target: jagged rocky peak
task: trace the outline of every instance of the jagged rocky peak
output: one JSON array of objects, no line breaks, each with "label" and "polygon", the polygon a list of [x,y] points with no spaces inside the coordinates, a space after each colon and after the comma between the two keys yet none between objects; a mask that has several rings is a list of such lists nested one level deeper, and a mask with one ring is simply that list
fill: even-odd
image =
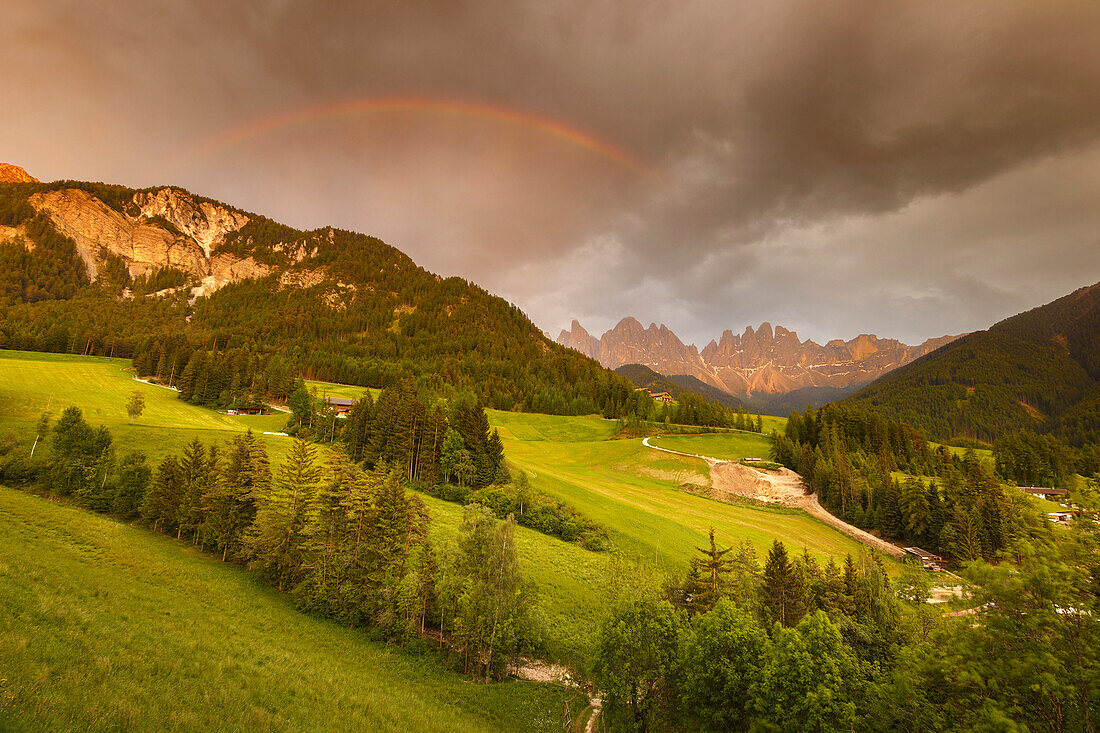
[{"label": "jagged rocky peak", "polygon": [[562,330],[557,339],[558,343],[578,351],[592,358],[599,358],[599,341],[590,335],[575,318],[571,323],[570,330]]},{"label": "jagged rocky peak", "polygon": [[28,174],[26,170],[19,166],[12,164],[0,162],[0,183],[35,183],[39,180]]},{"label": "jagged rocky peak", "polygon": [[892,339],[881,339],[871,334],[863,334],[849,341],[834,339],[822,346],[810,340],[801,342],[796,332],[765,322],[758,327],[747,326],[740,335],[726,328],[718,341],[712,340],[700,351],[692,344],[685,345],[668,326],[652,324],[646,329],[633,317],[626,317],[596,340],[574,320],[571,331],[562,331],[558,342],[598,359],[605,367],[613,368],[632,363],[643,364],[665,375],[689,375],[734,394],[774,393],[809,387],[844,387],[861,384],[935,349],[955,338],[950,336],[930,340],[919,346],[911,347]]}]

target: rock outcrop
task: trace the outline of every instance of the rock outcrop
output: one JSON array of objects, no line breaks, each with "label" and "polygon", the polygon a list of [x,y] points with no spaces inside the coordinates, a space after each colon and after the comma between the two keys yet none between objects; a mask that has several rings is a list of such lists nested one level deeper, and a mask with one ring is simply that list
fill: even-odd
[{"label": "rock outcrop", "polygon": [[249,220],[246,215],[203,199],[198,199],[179,189],[165,188],[147,192],[138,192],[122,214],[83,189],[67,188],[35,193],[27,199],[35,209],[48,215],[56,229],[73,240],[92,280],[97,278],[107,252],[122,258],[133,277],[167,267],[182,270],[197,283],[192,292],[193,297],[208,295],[228,283],[267,275],[271,269],[249,257],[243,258],[216,250],[225,240],[226,235],[243,227]]},{"label": "rock outcrop", "polygon": [[646,328],[634,318],[626,317],[599,339],[590,336],[576,320],[570,330],[561,332],[557,342],[598,359],[604,366],[612,369],[631,363],[642,364],[665,375],[689,375],[734,395],[779,394],[809,387],[849,387],[870,381],[957,338],[946,336],[910,346],[893,339],[881,339],[864,333],[849,341],[833,340],[824,345],[800,340],[795,332],[765,322],[756,329],[748,327],[740,335],[726,330],[718,341],[711,340],[700,352],[695,345],[685,344],[666,326],[653,324]]},{"label": "rock outcrop", "polygon": [[74,240],[79,254],[85,262],[90,278],[95,281],[102,263],[101,248],[125,260],[132,275],[139,275],[147,271],[163,267],[174,267],[199,277],[207,276],[207,262],[202,248],[190,239],[176,235],[156,225],[143,224],[110,208],[96,197],[81,189],[60,189],[32,195],[28,200],[36,210],[47,214],[58,231]]},{"label": "rock outcrop", "polygon": [[162,217],[201,247],[206,258],[210,258],[214,249],[224,241],[226,235],[245,226],[249,220],[246,215],[204,199],[199,199],[181,190],[170,188],[164,188],[149,192],[138,192],[133,200],[145,218]]},{"label": "rock outcrop", "polygon": [[31,176],[22,168],[12,164],[4,163],[0,163],[0,183],[23,183],[38,182],[38,179]]}]

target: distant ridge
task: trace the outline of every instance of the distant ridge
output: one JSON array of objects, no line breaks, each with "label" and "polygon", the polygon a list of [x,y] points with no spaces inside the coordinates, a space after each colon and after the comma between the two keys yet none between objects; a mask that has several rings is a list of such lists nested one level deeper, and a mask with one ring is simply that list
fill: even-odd
[{"label": "distant ridge", "polygon": [[696,394],[735,410],[740,408],[746,412],[750,411],[747,404],[730,394],[699,381],[693,377],[682,375],[668,377],[640,364],[628,364],[617,367],[614,372],[626,377],[639,387],[645,387],[654,392],[667,392],[675,399],[685,392]]},{"label": "distant ridge", "polygon": [[955,339],[951,335],[929,340],[917,346],[910,346],[893,339],[881,339],[874,335],[863,334],[847,342],[837,339],[821,345],[809,340],[801,341],[795,332],[765,322],[756,329],[748,326],[741,335],[726,330],[719,340],[709,342],[701,351],[694,345],[685,345],[666,325],[644,327],[635,318],[626,317],[597,340],[574,319],[569,330],[562,330],[556,342],[598,360],[606,367],[615,369],[625,364],[642,364],[664,375],[685,375],[724,392],[757,400],[763,396],[781,394],[813,388],[825,388],[833,396],[868,382]]},{"label": "distant ridge", "polygon": [[1100,283],[1083,288],[1050,303],[1002,321],[983,331],[972,333],[881,378],[852,395],[845,402],[896,416],[924,429],[935,440],[965,439],[989,442],[1006,433],[1026,429],[1056,434],[1077,447],[1100,441]]}]

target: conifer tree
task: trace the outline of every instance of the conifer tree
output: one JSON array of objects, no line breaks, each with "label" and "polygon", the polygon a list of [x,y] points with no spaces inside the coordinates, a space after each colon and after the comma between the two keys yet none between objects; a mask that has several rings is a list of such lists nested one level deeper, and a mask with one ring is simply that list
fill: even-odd
[{"label": "conifer tree", "polygon": [[803,579],[796,566],[790,561],[785,546],[779,540],[775,540],[764,566],[762,597],[764,607],[774,620],[785,626],[795,626],[806,612],[804,600],[805,592]]},{"label": "conifer tree", "polygon": [[341,447],[337,446],[331,452],[328,463],[331,479],[320,483],[312,499],[312,505],[308,520],[302,531],[303,543],[302,581],[295,590],[295,595],[305,607],[338,613],[342,612],[342,592],[347,573],[347,563],[345,554],[348,528],[348,518],[345,506],[350,487],[359,479],[360,469],[351,462]]},{"label": "conifer tree", "polygon": [[182,487],[182,474],[178,459],[174,456],[168,456],[158,466],[149,489],[143,501],[141,511],[143,519],[151,524],[154,531],[158,530],[167,534],[175,532]]},{"label": "conifer tree", "polygon": [[175,524],[177,529],[177,540],[186,532],[196,538],[198,528],[203,520],[203,501],[209,478],[206,449],[196,436],[185,448],[179,463],[181,484],[180,497]]},{"label": "conifer tree", "polygon": [[151,481],[152,473],[146,462],[146,455],[142,452],[127,452],[119,462],[118,470],[117,489],[111,507],[111,511],[124,519],[130,519],[138,516],[141,508],[141,503]]},{"label": "conifer tree", "polygon": [[315,459],[317,450],[307,441],[299,437],[294,442],[284,463],[280,465],[275,478],[269,489],[258,497],[257,516],[252,528],[251,551],[261,568],[272,577],[280,589],[293,585],[301,565],[302,532],[307,522],[320,474]]}]

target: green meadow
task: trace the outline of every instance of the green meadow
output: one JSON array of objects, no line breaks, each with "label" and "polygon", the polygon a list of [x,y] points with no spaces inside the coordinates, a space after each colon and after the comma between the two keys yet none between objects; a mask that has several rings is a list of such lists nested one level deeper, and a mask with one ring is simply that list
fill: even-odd
[{"label": "green meadow", "polygon": [[384,731],[432,730],[465,731],[561,730],[563,707],[579,712],[585,705],[580,694],[557,686],[516,681],[486,685],[444,670],[431,654],[423,658],[368,639],[362,632],[298,612],[289,600],[236,566],[222,564],[185,544],[84,511],[0,486],[0,729],[36,731],[194,730],[213,731],[254,730],[290,731],[328,729]]},{"label": "green meadow", "polygon": [[[179,400],[174,390],[137,381],[132,378],[127,360],[29,352],[0,351],[0,432],[13,431],[22,442],[33,443],[35,426],[40,415],[47,409],[55,420],[69,406],[79,406],[90,424],[108,426],[118,450],[143,450],[155,463],[170,453],[178,452],[196,436],[205,443],[221,442],[249,429],[257,433],[280,431],[288,418],[283,413],[261,416],[231,416],[192,406]],[[143,394],[145,403],[144,413],[131,425],[126,410],[127,401],[135,389]],[[288,437],[262,436],[274,459],[281,457],[288,446]]]},{"label": "green meadow", "polygon": [[[616,423],[593,417],[566,418],[491,411],[488,419],[499,430],[510,464],[529,473],[533,486],[569,504],[610,528],[616,548],[629,557],[653,558],[662,571],[682,572],[697,548],[705,545],[708,529],[714,526],[720,544],[732,545],[748,539],[762,556],[776,538],[798,551],[805,548],[820,559],[858,553],[861,544],[799,510],[720,503],[682,490],[682,484],[707,485],[710,477],[705,463],[698,459],[668,455],[645,447],[640,439],[611,440]],[[734,433],[660,437],[653,444],[664,445],[675,438],[678,451],[706,454],[706,449],[696,449],[696,441],[750,439],[767,442],[766,438],[754,434]]]},{"label": "green meadow", "polygon": [[374,399],[378,397],[380,390],[357,386],[312,380],[305,380],[306,387],[311,391],[316,390],[318,397],[346,398],[351,399],[360,399],[365,392],[369,391]]},{"label": "green meadow", "polygon": [[[608,527],[614,549],[609,553],[592,552],[525,528],[517,528],[517,545],[525,575],[538,586],[536,613],[544,630],[544,657],[581,666],[590,653],[599,620],[607,607],[613,556],[652,563],[662,572],[682,572],[714,526],[719,544],[735,545],[747,539],[762,558],[775,538],[784,541],[795,552],[807,548],[816,558],[858,553],[862,546],[847,536],[798,510],[723,503],[684,491],[684,485],[708,486],[709,470],[702,460],[672,455],[644,447],[640,439],[616,440],[617,423],[600,418],[489,411],[490,424],[499,429],[511,467],[527,471],[534,486]],[[0,524],[0,579],[19,597],[7,603],[31,603],[30,597],[88,631],[113,609],[132,620],[149,611],[156,600],[153,586],[124,590],[105,578],[127,568],[145,577],[141,558],[155,555],[159,574],[214,578],[249,604],[265,604],[262,614],[291,613],[293,621],[265,622],[249,631],[248,645],[280,627],[324,629],[339,637],[312,658],[322,660],[327,675],[322,683],[343,704],[358,692],[360,671],[333,667],[343,663],[331,657],[355,643],[407,674],[448,691],[441,693],[456,729],[477,729],[477,721],[461,721],[464,697],[447,686],[453,684],[433,660],[422,662],[370,643],[359,634],[298,615],[276,595],[239,568],[217,564],[164,538],[73,509],[4,491],[5,524]],[[227,416],[177,400],[176,392],[132,380],[124,360],[0,351],[0,432],[13,431],[26,446],[33,440],[33,427],[43,409],[56,416],[68,405],[78,405],[92,424],[107,424],[119,449],[143,449],[154,462],[198,437],[205,443],[223,442],[250,428],[258,433],[280,430],[287,416]],[[240,636],[217,640],[217,649],[199,667],[183,669],[203,634],[219,636],[205,621],[202,592],[190,587],[165,586],[165,607],[179,606],[180,629],[188,618],[202,631],[164,646],[118,625],[101,645],[87,650],[68,637],[82,656],[94,661],[93,668],[78,672],[78,661],[64,658],[67,643],[38,639],[34,621],[4,630],[5,658],[18,661],[19,669],[58,669],[69,691],[52,693],[40,684],[33,694],[8,683],[26,702],[37,699],[42,707],[32,720],[57,720],[55,714],[90,720],[75,707],[65,708],[66,698],[83,701],[72,705],[93,705],[73,691],[88,686],[118,700],[105,720],[126,721],[120,706],[163,697],[165,719],[181,727],[203,727],[203,713],[196,719],[171,706],[171,695],[154,685],[146,694],[146,674],[181,686],[212,669],[231,677],[237,691],[218,691],[225,702],[240,694],[243,673],[223,657],[235,657]],[[295,690],[309,670],[265,669],[263,673],[301,675],[271,683],[278,692],[243,704],[246,712],[225,727],[250,727],[272,719],[272,727],[321,727],[305,717],[309,690]],[[747,433],[660,436],[655,444],[700,455],[767,455],[767,437]],[[462,518],[462,506],[423,496],[432,516],[433,541],[445,545],[455,538]],[[273,716],[271,701],[289,695],[302,709],[286,722]],[[134,389],[145,394],[146,412],[132,426],[124,404]],[[251,666],[279,666],[286,657],[273,651],[288,642],[280,637],[267,647],[270,656],[251,658]],[[45,564],[37,573],[14,577],[10,569],[26,566],[21,553],[40,554]],[[264,436],[274,463],[280,460],[291,441],[286,437]],[[329,396],[360,397],[364,388],[316,383]],[[217,628],[239,628],[247,616],[219,616],[221,610],[210,611]],[[141,596],[143,605],[127,611],[110,598]],[[54,588],[87,588],[68,602]],[[381,711],[377,722],[359,726],[379,730],[391,724]],[[521,700],[543,699],[551,692],[524,692]],[[101,585],[114,594],[100,599],[93,590]],[[20,526],[18,542],[2,541]],[[537,725],[503,725],[512,729],[537,729]],[[121,666],[105,650],[115,647]],[[117,583],[137,582],[133,576],[119,577]],[[455,691],[469,684],[457,677]],[[502,689],[524,689],[531,686],[505,685]]]},{"label": "green meadow", "polygon": [[740,460],[750,457],[760,458],[766,460],[770,459],[771,442],[767,435],[747,432],[727,432],[695,435],[671,435],[651,439],[650,444],[667,449],[726,460]]}]

